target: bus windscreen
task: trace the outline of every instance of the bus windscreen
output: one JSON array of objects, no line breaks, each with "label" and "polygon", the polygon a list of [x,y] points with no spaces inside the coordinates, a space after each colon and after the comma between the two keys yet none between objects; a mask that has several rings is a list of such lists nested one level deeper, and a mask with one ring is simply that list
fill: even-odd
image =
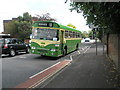
[{"label": "bus windscreen", "polygon": [[58,30],[54,29],[44,29],[38,28],[34,28],[33,31],[32,35],[32,39],[38,39],[45,40],[49,40],[58,41],[59,40],[58,37]]}]

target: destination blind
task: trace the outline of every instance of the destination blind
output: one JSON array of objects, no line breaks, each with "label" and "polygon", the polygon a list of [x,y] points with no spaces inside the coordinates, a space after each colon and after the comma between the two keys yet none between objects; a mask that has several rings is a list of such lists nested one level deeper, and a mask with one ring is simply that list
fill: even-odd
[{"label": "destination blind", "polygon": [[53,27],[53,23],[41,22],[40,23],[39,21],[38,26],[43,27]]}]

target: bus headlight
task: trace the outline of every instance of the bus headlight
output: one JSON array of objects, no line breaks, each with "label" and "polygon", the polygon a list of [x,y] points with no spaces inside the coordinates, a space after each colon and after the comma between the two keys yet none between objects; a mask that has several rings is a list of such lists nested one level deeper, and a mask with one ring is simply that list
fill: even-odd
[{"label": "bus headlight", "polygon": [[49,51],[54,51],[55,53],[56,49],[52,49]]},{"label": "bus headlight", "polygon": [[55,47],[59,47],[60,45],[59,44],[55,44]]}]

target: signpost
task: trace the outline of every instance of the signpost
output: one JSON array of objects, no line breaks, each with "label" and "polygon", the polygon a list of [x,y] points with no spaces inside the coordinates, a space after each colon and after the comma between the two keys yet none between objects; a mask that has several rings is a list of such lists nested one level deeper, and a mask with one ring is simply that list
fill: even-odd
[{"label": "signpost", "polygon": [[[96,56],[98,54],[97,51],[98,53],[97,49],[98,45],[97,40],[97,34],[96,34],[98,30],[99,27],[97,26],[93,26],[95,25],[91,24],[88,26],[92,29],[94,37],[95,37],[96,49]],[[103,36],[104,36],[104,30],[106,27],[107,26],[101,28]],[[103,55],[104,53],[104,43],[103,45]]]},{"label": "signpost", "polygon": [[98,51],[97,49],[98,45],[97,44],[97,34],[96,34],[98,26],[95,26],[92,24],[91,23],[89,27],[93,30],[93,34],[95,39],[96,47],[96,56]]},{"label": "signpost", "polygon": [[[95,32],[95,36],[96,48],[96,56],[97,54],[97,45],[98,47],[97,42],[97,36]],[[96,33],[96,28],[95,31]]]}]

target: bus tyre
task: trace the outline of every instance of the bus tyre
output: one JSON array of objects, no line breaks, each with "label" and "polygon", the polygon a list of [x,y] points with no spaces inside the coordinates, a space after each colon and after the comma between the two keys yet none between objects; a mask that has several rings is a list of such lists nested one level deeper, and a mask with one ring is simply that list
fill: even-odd
[{"label": "bus tyre", "polygon": [[64,57],[67,53],[67,49],[64,48],[63,51],[63,55]]},{"label": "bus tyre", "polygon": [[79,45],[77,43],[76,48],[77,51],[79,49]]},{"label": "bus tyre", "polygon": [[15,50],[13,49],[11,49],[10,52],[10,56],[14,57],[16,54]]}]

